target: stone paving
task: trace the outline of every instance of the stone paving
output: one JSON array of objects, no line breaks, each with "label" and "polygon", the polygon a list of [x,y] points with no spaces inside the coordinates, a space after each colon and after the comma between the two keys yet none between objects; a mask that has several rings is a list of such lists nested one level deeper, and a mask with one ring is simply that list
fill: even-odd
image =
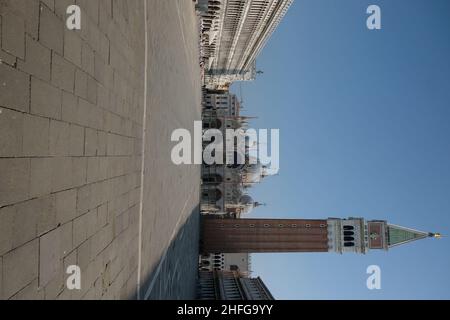
[{"label": "stone paving", "polygon": [[[200,120],[200,71],[198,65],[197,25],[192,1],[180,0],[163,1],[147,0],[148,26],[148,76],[145,136],[143,140],[145,36],[144,0],[0,0],[0,299],[135,299],[140,278],[140,298],[194,298],[198,235],[198,213],[200,168],[196,166],[174,166],[170,159],[170,133],[177,128],[192,129],[194,120]],[[65,26],[66,7],[75,3],[82,8],[82,30],[69,31]],[[81,266],[82,290],[67,290],[65,269],[70,265]],[[144,163],[142,219],[140,224],[142,158]]]},{"label": "stone paving", "polygon": [[196,297],[198,260],[199,222],[200,216],[197,208],[195,208],[170,245],[165,254],[158,263],[156,271],[152,273],[145,285],[147,286],[146,298],[154,300],[169,299],[193,299]]}]

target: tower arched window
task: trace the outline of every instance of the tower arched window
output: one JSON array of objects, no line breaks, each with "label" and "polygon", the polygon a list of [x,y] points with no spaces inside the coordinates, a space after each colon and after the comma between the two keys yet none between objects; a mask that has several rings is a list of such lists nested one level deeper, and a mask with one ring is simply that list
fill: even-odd
[{"label": "tower arched window", "polygon": [[344,239],[344,241],[354,241],[354,237],[350,236],[345,236]]},{"label": "tower arched window", "polygon": [[354,234],[354,232],[352,231],[344,231],[344,236],[353,236]]},{"label": "tower arched window", "polygon": [[354,227],[349,225],[344,225],[343,228],[345,230],[354,230]]},{"label": "tower arched window", "polygon": [[354,242],[344,242],[344,247],[353,247],[354,246]]}]

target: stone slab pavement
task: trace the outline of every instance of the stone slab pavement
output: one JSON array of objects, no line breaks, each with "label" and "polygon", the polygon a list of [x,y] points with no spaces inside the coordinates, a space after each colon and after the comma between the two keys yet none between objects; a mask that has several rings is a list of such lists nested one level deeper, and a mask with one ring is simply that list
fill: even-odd
[{"label": "stone slab pavement", "polygon": [[[137,298],[192,298],[194,294],[198,240],[199,166],[174,166],[170,160],[171,132],[178,127],[192,130],[194,120],[200,120],[200,69],[198,65],[197,25],[193,1],[187,0],[0,0],[0,299],[124,299]],[[67,7],[75,2],[81,9],[82,30],[68,30],[65,25]],[[67,269],[72,264],[81,268],[81,290],[70,290],[66,287]],[[146,56],[148,60],[147,87],[144,87]],[[148,51],[145,51],[145,25],[147,29]],[[144,160],[144,180],[141,174]]]},{"label": "stone slab pavement", "polygon": [[[201,120],[201,90],[198,45],[197,21],[192,1],[149,1],[149,47],[148,110],[146,142],[145,170],[149,173],[144,184],[144,211],[143,224],[153,227],[145,230],[142,235],[143,239],[142,258],[148,262],[142,270],[142,276],[148,275],[144,281],[143,289],[148,285],[141,295],[147,298],[169,298],[175,294],[180,298],[195,298],[195,282],[197,270],[198,246],[200,165],[174,165],[170,159],[171,149],[176,143],[169,143],[173,130],[180,128],[188,129],[193,136],[194,120]],[[178,290],[167,283],[177,283]]]}]

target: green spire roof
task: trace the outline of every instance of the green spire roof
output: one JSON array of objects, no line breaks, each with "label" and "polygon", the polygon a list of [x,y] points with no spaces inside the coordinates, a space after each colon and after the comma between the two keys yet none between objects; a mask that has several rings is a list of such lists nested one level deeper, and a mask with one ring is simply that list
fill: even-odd
[{"label": "green spire roof", "polygon": [[388,224],[388,246],[391,247],[399,245],[417,240],[425,238],[434,235],[429,233],[403,227],[394,225]]}]

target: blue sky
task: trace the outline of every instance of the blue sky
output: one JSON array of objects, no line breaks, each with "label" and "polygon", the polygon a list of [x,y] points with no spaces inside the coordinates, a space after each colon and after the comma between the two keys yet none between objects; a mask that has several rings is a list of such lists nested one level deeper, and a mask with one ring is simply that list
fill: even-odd
[{"label": "blue sky", "polygon": [[[259,116],[252,123],[253,128],[280,128],[280,171],[278,176],[270,177],[250,191],[256,200],[269,203],[267,207],[258,208],[248,217],[317,218],[359,216],[369,219],[385,219],[392,223],[428,231],[439,231],[450,236],[450,0],[398,0],[394,1],[334,0],[297,0],[257,60],[258,68],[265,72],[255,81],[242,84],[245,114]],[[373,251],[366,255],[346,254],[253,254],[253,274],[261,276],[277,299],[450,299],[450,243],[448,238],[426,239],[384,252]],[[382,13],[382,30],[372,32],[366,28],[366,8],[371,4],[380,5]],[[382,273],[381,290],[367,290],[366,285],[366,267],[372,264],[380,265]],[[239,87],[234,85],[233,89],[237,94]]]}]

